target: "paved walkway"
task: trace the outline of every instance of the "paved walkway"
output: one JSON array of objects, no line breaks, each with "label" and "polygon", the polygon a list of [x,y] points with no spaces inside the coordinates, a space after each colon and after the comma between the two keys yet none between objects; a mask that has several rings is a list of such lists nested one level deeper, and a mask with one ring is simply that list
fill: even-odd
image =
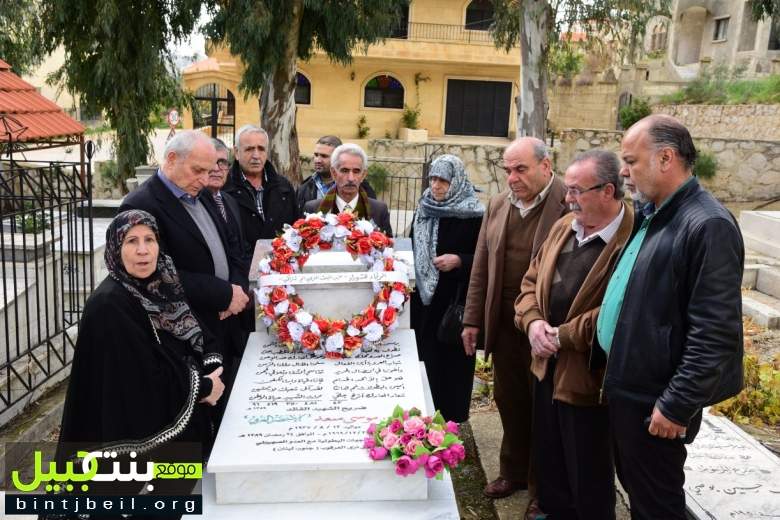
[{"label": "paved walkway", "polygon": [[[503,432],[498,412],[494,408],[472,412],[469,420],[479,455],[480,461],[488,482],[497,478],[499,470],[498,455]],[[521,520],[528,504],[528,492],[520,491],[506,498],[493,500],[497,516],[501,520]],[[622,489],[618,488],[618,495],[616,511],[616,520],[630,520],[630,515],[626,504],[625,493]]]}]

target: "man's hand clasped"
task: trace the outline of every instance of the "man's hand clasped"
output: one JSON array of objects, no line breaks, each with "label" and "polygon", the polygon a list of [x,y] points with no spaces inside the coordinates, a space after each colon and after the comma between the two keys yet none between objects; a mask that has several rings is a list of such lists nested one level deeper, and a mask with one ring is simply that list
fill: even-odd
[{"label": "man's hand clasped", "polygon": [[536,320],[530,323],[528,331],[528,335],[533,355],[543,358],[548,358],[557,354],[560,347],[558,340],[558,328],[550,326],[550,324],[543,320]]},{"label": "man's hand clasped", "polygon": [[219,312],[219,319],[223,320],[232,315],[237,315],[245,309],[250,300],[244,290],[238,285],[233,284],[232,287],[233,292],[230,304],[226,310]]}]

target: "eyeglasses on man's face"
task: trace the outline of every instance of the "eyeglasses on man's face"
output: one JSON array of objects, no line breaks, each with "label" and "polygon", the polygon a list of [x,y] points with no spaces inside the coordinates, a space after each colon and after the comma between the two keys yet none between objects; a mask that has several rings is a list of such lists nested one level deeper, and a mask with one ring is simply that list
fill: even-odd
[{"label": "eyeglasses on man's face", "polygon": [[602,183],[586,189],[580,188],[576,186],[572,187],[566,186],[567,194],[571,195],[575,197],[578,197],[587,192],[601,189],[610,183]]},{"label": "eyeglasses on man's face", "polygon": [[228,169],[230,165],[227,159],[218,159],[216,163],[219,168],[222,169]]}]

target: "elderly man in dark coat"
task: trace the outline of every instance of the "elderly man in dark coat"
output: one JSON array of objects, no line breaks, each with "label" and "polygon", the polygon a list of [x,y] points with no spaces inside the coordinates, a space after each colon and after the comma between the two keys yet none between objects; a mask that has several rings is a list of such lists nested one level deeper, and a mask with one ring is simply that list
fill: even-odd
[{"label": "elderly man in dark coat", "polygon": [[215,168],[217,157],[214,146],[208,137],[197,131],[180,132],[166,144],[165,161],[160,170],[125,198],[119,210],[140,209],[153,215],[159,227],[160,237],[178,272],[187,298],[193,310],[212,334],[222,343],[223,353],[241,351],[245,345],[233,345],[236,336],[233,329],[241,326],[237,317],[249,304],[247,275],[244,271],[244,262],[234,254],[236,250],[214,200],[203,192],[210,171]]}]

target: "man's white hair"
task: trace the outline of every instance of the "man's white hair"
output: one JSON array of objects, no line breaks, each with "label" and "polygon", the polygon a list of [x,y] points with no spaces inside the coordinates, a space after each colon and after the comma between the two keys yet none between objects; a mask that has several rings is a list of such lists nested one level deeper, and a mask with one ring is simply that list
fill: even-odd
[{"label": "man's white hair", "polygon": [[182,159],[186,158],[193,149],[197,143],[203,141],[208,142],[213,145],[210,138],[201,132],[196,130],[184,130],[176,133],[166,144],[164,150],[164,156],[167,160],[168,155],[172,152],[176,154],[177,158]]},{"label": "man's white hair", "polygon": [[241,138],[243,134],[259,133],[265,136],[268,143],[270,140],[269,136],[266,130],[259,126],[251,124],[247,124],[240,127],[236,135],[236,148],[240,150],[241,142]]},{"label": "man's white hair", "polygon": [[336,170],[338,170],[340,166],[340,156],[345,153],[350,155],[359,156],[362,162],[362,170],[366,170],[368,166],[368,160],[367,155],[363,149],[359,145],[352,143],[345,143],[340,145],[334,149],[331,155],[331,167]]}]

